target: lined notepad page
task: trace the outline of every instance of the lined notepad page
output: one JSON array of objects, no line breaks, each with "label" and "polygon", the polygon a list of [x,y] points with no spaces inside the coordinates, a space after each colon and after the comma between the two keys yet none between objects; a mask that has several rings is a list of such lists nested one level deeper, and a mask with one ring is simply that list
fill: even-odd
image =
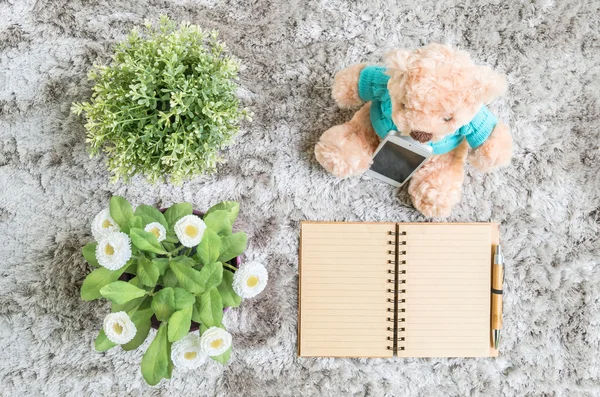
[{"label": "lined notepad page", "polygon": [[394,257],[387,252],[395,248],[387,243],[394,237],[387,234],[395,231],[395,223],[319,223],[303,222],[301,226],[300,273],[299,356],[363,357],[392,357],[393,351],[386,349],[393,344],[387,338],[394,335],[387,329],[394,325],[386,319],[394,314],[386,310],[394,305],[386,301],[394,296],[386,291],[394,286],[386,282],[392,275],[388,274],[388,269],[393,269],[394,265],[387,262]]},{"label": "lined notepad page", "polygon": [[405,318],[404,329],[398,336],[406,339],[401,343],[406,349],[398,352],[398,357],[490,357],[490,301],[492,244],[497,244],[498,234],[497,224],[400,224],[400,231],[406,231],[406,255],[400,257],[407,262],[399,268],[406,270],[404,289],[405,302],[399,306],[406,309],[400,316]]}]

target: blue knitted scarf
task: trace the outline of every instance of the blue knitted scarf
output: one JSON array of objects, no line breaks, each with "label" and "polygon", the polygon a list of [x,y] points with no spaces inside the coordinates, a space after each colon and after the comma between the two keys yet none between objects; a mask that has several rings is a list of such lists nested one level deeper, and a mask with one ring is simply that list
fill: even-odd
[{"label": "blue knitted scarf", "polygon": [[[371,101],[370,117],[372,125],[376,133],[383,139],[391,131],[398,131],[392,119],[392,104],[387,86],[390,76],[386,74],[386,67],[368,66],[361,71],[358,84],[358,90],[360,98],[365,101]],[[469,123],[464,125],[453,133],[438,141],[428,143],[433,149],[433,154],[444,154],[455,148],[465,139],[472,148],[480,146],[490,135],[498,122],[496,116],[491,113],[488,108],[484,105]]]}]

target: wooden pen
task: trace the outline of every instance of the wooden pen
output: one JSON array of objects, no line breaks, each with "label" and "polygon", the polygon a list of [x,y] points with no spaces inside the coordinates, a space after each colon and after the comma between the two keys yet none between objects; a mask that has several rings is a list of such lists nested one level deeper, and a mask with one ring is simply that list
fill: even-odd
[{"label": "wooden pen", "polygon": [[502,303],[503,295],[504,269],[504,258],[501,250],[501,246],[497,244],[494,258],[494,262],[492,268],[492,289],[491,287],[492,298],[491,313],[492,317],[491,321],[492,337],[492,341],[495,349],[498,349],[500,338],[500,331],[502,328],[502,313],[503,307]]}]

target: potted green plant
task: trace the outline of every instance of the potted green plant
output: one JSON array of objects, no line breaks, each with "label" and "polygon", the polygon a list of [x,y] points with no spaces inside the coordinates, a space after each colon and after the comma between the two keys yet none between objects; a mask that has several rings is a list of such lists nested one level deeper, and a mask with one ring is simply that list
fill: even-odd
[{"label": "potted green plant", "polygon": [[151,182],[169,176],[173,182],[178,183],[195,175],[213,171],[220,160],[219,151],[227,147],[238,133],[240,121],[251,118],[248,109],[242,108],[236,95],[239,63],[226,52],[226,45],[217,40],[217,31],[205,32],[197,26],[186,23],[176,24],[164,15],[157,26],[147,23],[140,32],[135,28],[123,42],[117,43],[110,65],[94,65],[87,76],[95,83],[91,99],[87,102],[73,104],[73,113],[86,115],[87,140],[92,156],[104,151],[107,156],[108,167],[115,181],[122,177],[126,180],[136,174],[145,175]]},{"label": "potted green plant", "polygon": [[264,266],[255,262],[241,264],[240,256],[246,249],[247,237],[244,232],[233,233],[232,228],[240,209],[237,202],[222,202],[212,207],[204,214],[194,211],[190,203],[178,203],[163,211],[151,206],[141,205],[134,209],[123,197],[113,196],[108,209],[101,211],[92,221],[92,233],[95,239],[83,247],[83,255],[89,264],[96,267],[84,280],[81,289],[81,297],[85,300],[105,298],[112,302],[111,313],[107,315],[95,343],[96,350],[105,351],[117,345],[127,351],[135,349],[144,342],[153,326],[158,330],[141,361],[141,373],[148,384],[155,385],[163,378],[170,378],[173,368],[190,369],[199,367],[207,357],[224,364],[230,358],[232,339],[222,323],[223,312],[226,308],[239,306],[243,298],[252,298],[266,287],[268,275]]}]

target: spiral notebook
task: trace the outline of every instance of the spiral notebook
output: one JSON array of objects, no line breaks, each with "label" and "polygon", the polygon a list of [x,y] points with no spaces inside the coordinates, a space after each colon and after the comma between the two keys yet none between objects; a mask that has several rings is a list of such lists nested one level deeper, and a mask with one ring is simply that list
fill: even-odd
[{"label": "spiral notebook", "polygon": [[299,355],[305,357],[402,357],[488,357],[498,355],[491,345],[491,269],[493,258],[493,246],[499,243],[499,229],[496,223],[372,223],[310,222],[301,223],[299,281]]}]

